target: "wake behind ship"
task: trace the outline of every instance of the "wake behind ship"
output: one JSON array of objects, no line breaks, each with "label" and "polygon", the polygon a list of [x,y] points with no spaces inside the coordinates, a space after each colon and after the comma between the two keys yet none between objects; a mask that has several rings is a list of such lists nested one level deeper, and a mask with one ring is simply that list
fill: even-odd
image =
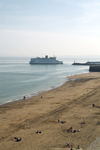
[{"label": "wake behind ship", "polygon": [[44,56],[46,57],[41,58],[39,57],[35,58],[31,58],[30,62],[28,63],[33,64],[63,64],[63,61],[60,61],[56,60],[56,57],[48,57],[48,55]]}]

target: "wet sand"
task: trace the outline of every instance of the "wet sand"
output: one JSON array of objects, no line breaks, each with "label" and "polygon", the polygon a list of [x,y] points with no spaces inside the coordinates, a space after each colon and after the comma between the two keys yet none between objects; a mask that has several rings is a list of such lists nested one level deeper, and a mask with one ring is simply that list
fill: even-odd
[{"label": "wet sand", "polygon": [[[64,84],[64,85],[52,90],[44,92],[37,96],[31,98],[27,100],[20,101],[0,106],[0,150],[23,150],[21,149],[28,150],[41,150],[66,149],[70,149],[66,143],[69,143],[73,149],[77,149],[78,145],[84,150],[88,147],[88,145],[92,142],[98,137],[100,136],[100,107],[99,109],[100,103],[100,73],[88,73],[79,75],[69,76],[70,80]],[[18,139],[22,138],[22,140],[17,143],[15,137],[19,138]],[[72,126],[72,132],[66,131]],[[86,124],[81,124],[84,120]],[[95,107],[91,106],[95,103]],[[40,131],[40,134],[35,132]],[[74,129],[77,131],[73,133]],[[78,129],[81,132],[77,132]],[[63,123],[61,121],[66,121]],[[58,123],[59,118],[60,122]]]}]

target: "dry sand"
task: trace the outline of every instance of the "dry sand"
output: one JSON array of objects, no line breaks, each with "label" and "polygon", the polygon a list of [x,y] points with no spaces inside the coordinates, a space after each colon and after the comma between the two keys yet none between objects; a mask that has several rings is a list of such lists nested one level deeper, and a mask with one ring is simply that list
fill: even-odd
[{"label": "dry sand", "polygon": [[[39,95],[23,101],[13,103],[0,106],[0,150],[54,150],[59,149],[59,150],[63,149],[68,150],[70,149],[66,143],[71,143],[73,150],[77,148],[79,144],[83,150],[87,148],[90,143],[100,136],[100,107],[99,109],[100,103],[100,73],[85,73],[87,74],[82,74],[69,77],[69,81],[62,86],[52,90],[44,92]],[[80,132],[72,132],[68,133],[67,130],[72,126],[72,131],[80,129]],[[22,138],[22,141],[16,143],[13,137]],[[85,118],[85,124],[81,124],[84,118]],[[37,130],[41,131],[41,133],[36,133]],[[95,104],[96,107],[92,107],[92,104]],[[58,117],[61,120],[58,124]],[[66,121],[63,125],[61,121]]]}]

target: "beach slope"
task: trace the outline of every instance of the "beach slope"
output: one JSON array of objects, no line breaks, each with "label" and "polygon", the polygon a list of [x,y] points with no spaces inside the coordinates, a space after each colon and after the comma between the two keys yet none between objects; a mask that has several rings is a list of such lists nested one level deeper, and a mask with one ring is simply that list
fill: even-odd
[{"label": "beach slope", "polygon": [[89,144],[93,142],[96,138],[100,136],[100,73],[88,73],[84,74],[76,75],[69,77],[69,81],[63,85],[55,89],[50,90],[42,93],[37,96],[30,98],[31,99],[16,102],[0,106],[0,150],[23,150],[21,149],[28,150],[40,150],[63,149],[68,149],[72,148],[75,149],[79,146],[84,150],[88,147]]}]

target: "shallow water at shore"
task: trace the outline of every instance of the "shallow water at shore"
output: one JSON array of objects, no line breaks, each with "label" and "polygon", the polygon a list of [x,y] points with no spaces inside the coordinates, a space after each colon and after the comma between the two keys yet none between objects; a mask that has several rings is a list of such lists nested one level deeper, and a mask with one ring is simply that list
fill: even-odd
[{"label": "shallow water at shore", "polygon": [[[22,99],[24,95],[25,96],[28,98],[38,94],[38,92],[42,92],[59,86],[66,82],[69,79],[65,78],[67,77],[74,74],[87,73],[89,69],[89,66],[75,66],[71,65],[74,61],[75,60],[81,62],[85,62],[89,59],[88,58],[80,57],[67,57],[57,58],[58,60],[62,60],[64,64],[62,65],[30,65],[29,62],[30,58],[2,58],[4,57],[0,58],[0,104],[2,104],[10,101]],[[92,56],[90,60],[96,60]]]}]

